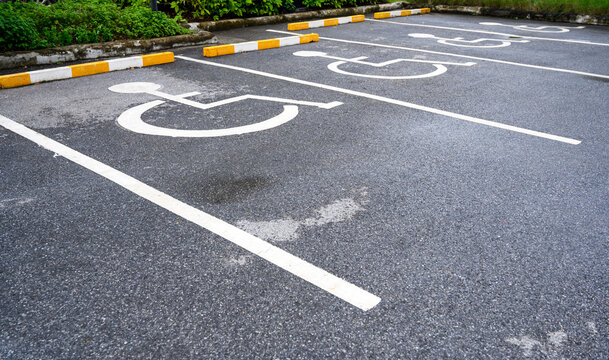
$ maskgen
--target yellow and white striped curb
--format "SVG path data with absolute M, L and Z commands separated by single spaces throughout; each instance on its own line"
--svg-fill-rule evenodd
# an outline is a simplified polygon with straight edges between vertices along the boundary
M 206 57 L 212 57 L 243 52 L 268 49 L 292 45 L 302 44 L 319 41 L 319 34 L 305 34 L 307 35 L 302 35 L 280 38 L 255 41 L 233 44 L 222 45 L 207 47 L 203 48 L 203 55 Z
M 42 70 L 0 76 L 0 88 L 10 88 L 38 83 L 71 78 L 133 68 L 136 68 L 174 62 L 174 55 L 172 52 L 160 53 L 94 62 Z
M 304 30 L 312 28 L 322 27 L 329 26 L 334 26 L 344 24 L 357 22 L 361 22 L 365 20 L 365 15 L 355 15 L 346 17 L 318 20 L 306 22 L 288 23 L 288 30 L 291 31 Z
M 408 16 L 412 15 L 430 13 L 430 8 L 422 8 L 420 9 L 400 10 L 385 12 L 380 12 L 374 13 L 374 18 L 376 19 L 380 19 L 393 17 Z

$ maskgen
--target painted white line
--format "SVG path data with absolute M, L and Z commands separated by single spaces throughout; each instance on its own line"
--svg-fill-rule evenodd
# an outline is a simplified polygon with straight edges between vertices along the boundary
M 559 39 L 539 37 L 496 32 L 468 29 L 448 27 L 442 26 L 430 25 L 407 23 L 398 22 L 387 20 L 370 19 L 366 19 L 366 21 L 373 21 L 397 25 L 404 26 L 409 26 L 430 28 L 457 31 L 478 33 L 511 37 L 539 40 L 560 42 L 580 44 L 600 46 L 609 46 L 609 43 L 598 43 L 585 40 L 563 39 Z
M 549 67 L 515 62 L 496 59 L 464 55 L 452 53 L 405 47 L 401 46 L 389 45 L 341 39 L 325 37 L 320 36 L 319 39 L 338 42 L 361 45 L 402 50 L 412 51 L 431 54 L 442 55 L 477 60 L 497 63 L 543 70 L 567 73 L 595 77 L 605 79 L 609 79 L 609 75 L 605 75 L 558 68 Z M 293 34 L 295 33 L 268 29 L 265 31 L 289 34 Z
M 561 26 L 545 26 L 531 27 L 527 25 L 510 25 L 501 23 L 493 22 L 480 22 L 479 25 L 496 26 L 500 26 L 509 27 L 518 30 L 535 32 L 546 33 L 564 33 L 568 32 L 572 29 L 584 29 L 586 26 L 569 27 Z
M 176 58 L 197 63 L 239 71 L 304 85 L 315 87 L 351 95 L 370 99 L 436 114 L 471 122 L 515 132 L 566 143 L 573 145 L 581 144 L 581 141 L 564 137 L 527 129 L 464 115 L 420 105 L 376 95 L 361 92 L 313 82 L 298 79 L 274 74 L 251 69 L 196 59 L 184 56 L 176 56 Z
M 0 115 L 0 126 L 5 128 L 105 178 L 149 201 L 224 238 L 250 252 L 299 277 L 349 303 L 365 311 L 371 309 L 380 302 L 380 298 L 299 258 L 226 222 L 178 200 L 130 176 L 30 129 L 12 120 Z

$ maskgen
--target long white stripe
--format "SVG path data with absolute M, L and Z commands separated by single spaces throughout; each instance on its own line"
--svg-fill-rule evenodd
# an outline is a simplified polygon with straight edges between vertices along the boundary
M 12 120 L 0 115 L 0 125 L 9 130 L 85 168 L 98 174 L 149 201 L 224 238 L 237 245 L 332 294 L 349 303 L 365 311 L 371 309 L 380 302 L 380 298 L 301 259 L 230 224 L 178 200 L 136 179 L 30 129 Z
M 396 25 L 421 27 L 430 28 L 449 30 L 465 32 L 469 32 L 487 34 L 511 37 L 515 37 L 547 41 L 551 41 L 582 44 L 601 46 L 609 46 L 609 43 L 598 43 L 592 42 L 585 40 L 563 39 L 559 39 L 539 37 L 512 34 L 480 30 L 466 29 L 441 26 L 418 24 L 408 23 L 404 23 L 387 20 L 371 19 L 367 19 L 367 21 L 373 21 L 387 23 Z
M 581 143 L 581 141 L 564 137 L 504 124 L 460 114 L 406 102 L 385 97 L 342 88 L 288 77 L 246 68 L 206 61 L 183 56 L 174 56 L 180 59 L 218 67 L 230 69 L 277 79 L 343 93 L 375 100 L 441 115 L 484 125 L 543 138 L 575 145 Z
M 609 79 L 609 75 L 605 75 L 558 68 L 549 67 L 515 62 L 496 59 L 464 55 L 452 53 L 405 47 L 392 45 L 388 45 L 365 42 L 333 38 L 323 37 L 320 36 L 319 39 L 331 41 L 355 44 L 361 45 L 378 47 L 395 49 L 412 51 L 433 54 L 450 56 L 498 63 L 544 70 L 567 73 Z M 269 29 L 265 31 L 286 34 L 295 34 L 292 32 L 281 31 Z

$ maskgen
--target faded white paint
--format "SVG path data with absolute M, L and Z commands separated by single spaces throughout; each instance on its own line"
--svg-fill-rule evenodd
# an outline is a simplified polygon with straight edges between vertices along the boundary
M 543 352 L 543 345 L 538 341 L 531 338 L 527 336 L 523 336 L 519 339 L 515 338 L 510 338 L 506 339 L 506 341 L 521 348 L 525 357 L 530 357 L 533 353 L 533 348 L 538 347 Z
M 15 198 L 0 200 L 0 208 L 5 208 L 14 205 L 18 206 L 26 204 L 34 201 L 36 199 L 32 198 L 26 197 L 24 198 Z
M 598 330 L 596 326 L 595 322 L 590 321 L 585 323 L 588 329 L 591 333 L 595 335 L 598 334 Z
M 273 242 L 292 241 L 298 239 L 299 236 L 298 231 L 303 227 L 321 226 L 350 220 L 354 216 L 359 212 L 365 210 L 361 205 L 367 201 L 357 201 L 352 198 L 343 198 L 316 210 L 317 216 L 298 221 L 291 218 L 281 219 L 266 221 L 258 221 L 242 220 L 235 223 L 238 227 L 265 240 Z M 362 196 L 366 191 L 362 190 Z

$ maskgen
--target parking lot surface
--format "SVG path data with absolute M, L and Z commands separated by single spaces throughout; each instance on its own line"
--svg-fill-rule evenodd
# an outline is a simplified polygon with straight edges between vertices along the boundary
M 609 358 L 609 180 L 607 176 L 609 160 L 609 28 L 468 16 L 430 14 L 299 31 L 287 33 L 285 24 L 217 32 L 222 43 L 234 43 L 316 32 L 320 42 L 204 59 L 201 47 L 177 50 L 172 64 L 71 79 L 0 91 L 0 358 L 92 358 Z

